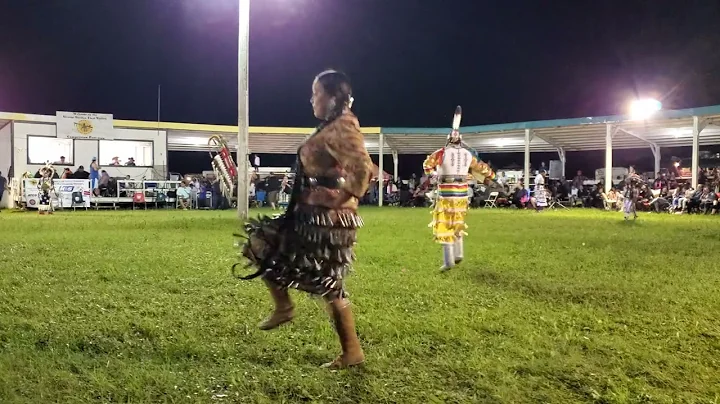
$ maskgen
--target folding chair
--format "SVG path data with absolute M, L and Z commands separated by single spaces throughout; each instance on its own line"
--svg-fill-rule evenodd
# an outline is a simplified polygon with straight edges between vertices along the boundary
M 133 194 L 132 207 L 134 211 L 135 209 L 136 204 L 143 204 L 145 209 L 147 209 L 147 206 L 144 192 L 134 192 Z
M 616 209 L 620 203 L 617 199 L 609 199 L 606 193 L 602 192 L 601 195 L 603 203 L 604 209 L 609 211 L 610 210 Z
M 158 207 L 165 205 L 167 208 L 167 196 L 163 190 L 160 190 L 156 188 L 154 191 L 155 209 L 160 208 Z
M 87 206 L 85 206 L 85 203 L 82 191 L 73 191 L 71 195 L 72 199 L 71 206 L 73 209 L 73 211 L 75 211 L 77 206 L 81 206 L 87 210 Z
M 497 208 L 496 202 L 499 195 L 499 192 L 495 191 L 489 194 L 488 199 L 485 200 L 485 204 L 484 207 L 487 208 Z
M 265 205 L 266 199 L 266 192 L 264 191 L 256 191 L 256 202 L 258 207 L 262 207 Z
M 567 206 L 565 206 L 555 197 L 546 193 L 548 194 L 547 198 L 550 202 L 548 208 L 554 209 L 558 209 L 558 207 L 565 209 L 567 209 Z

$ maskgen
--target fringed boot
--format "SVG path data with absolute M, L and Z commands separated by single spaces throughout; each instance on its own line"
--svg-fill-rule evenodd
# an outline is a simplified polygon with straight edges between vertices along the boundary
M 322 365 L 323 368 L 334 369 L 345 368 L 363 363 L 365 359 L 363 351 L 356 331 L 354 317 L 348 300 L 339 298 L 328 302 L 328 310 L 331 316 L 342 347 L 342 354 L 333 361 Z
M 443 266 L 439 269 L 442 271 L 446 271 L 452 269 L 455 264 L 454 241 L 453 243 L 442 244 L 443 250 Z
M 294 305 L 291 300 L 287 289 L 277 287 L 265 281 L 275 305 L 274 311 L 271 316 L 258 325 L 261 330 L 271 330 L 276 328 L 283 324 L 291 321 L 294 317 Z

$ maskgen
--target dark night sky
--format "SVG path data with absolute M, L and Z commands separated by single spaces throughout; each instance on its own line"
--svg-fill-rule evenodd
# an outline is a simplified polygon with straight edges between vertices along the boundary
M 327 66 L 345 70 L 354 82 L 357 113 L 364 126 L 448 126 L 454 105 L 463 104 L 465 125 L 614 114 L 623 112 L 628 99 L 635 95 L 659 97 L 669 109 L 720 104 L 720 2 L 710 0 L 596 1 L 332 0 L 251 0 L 250 89 L 250 123 L 259 126 L 315 126 L 308 101 L 312 76 Z M 237 115 L 237 0 L 0 0 L 0 110 L 52 114 L 57 110 L 108 112 L 121 119 L 156 120 L 156 86 L 162 85 L 162 121 L 235 124 Z M 595 159 L 578 159 L 569 155 L 568 168 L 596 169 Z M 496 156 L 500 160 L 521 160 L 520 156 Z M 602 164 L 602 153 L 596 153 L 598 164 Z

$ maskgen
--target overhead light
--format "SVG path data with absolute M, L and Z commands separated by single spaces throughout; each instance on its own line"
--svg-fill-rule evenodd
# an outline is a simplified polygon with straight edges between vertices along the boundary
M 654 114 L 662 109 L 662 105 L 660 101 L 653 99 L 639 99 L 631 102 L 630 107 L 630 115 L 632 119 L 639 120 L 645 120 L 649 118 Z

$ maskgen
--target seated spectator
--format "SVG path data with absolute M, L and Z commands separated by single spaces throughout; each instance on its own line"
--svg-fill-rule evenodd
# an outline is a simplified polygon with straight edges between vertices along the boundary
M 705 186 L 699 198 L 699 210 L 705 214 L 713 213 L 714 215 L 716 208 L 716 201 L 717 201 L 715 193 L 710 192 L 708 187 Z
M 603 193 L 601 194 L 603 198 L 604 204 L 606 210 L 616 210 L 619 208 L 618 199 L 618 195 L 616 190 L 613 186 L 607 194 Z
M 699 210 L 700 206 L 700 201 L 702 197 L 703 193 L 703 189 L 699 189 L 692 193 L 692 194 L 687 202 L 686 206 L 687 210 L 687 213 L 693 213 Z
M 190 203 L 191 194 L 191 190 L 188 184 L 184 181 L 182 181 L 179 188 L 178 188 L 176 193 L 179 206 L 184 210 L 188 210 Z
M 80 165 L 73 175 L 72 178 L 77 179 L 88 179 L 90 178 L 90 174 L 89 172 L 84 170 L 84 166 Z
M 683 188 L 677 187 L 673 192 L 671 198 L 671 210 L 674 211 L 678 209 L 679 207 L 680 200 L 682 199 L 684 195 L 685 189 Z
M 686 184 L 679 200 L 679 206 L 681 214 L 688 211 L 690 202 L 695 192 L 690 185 Z
M 528 190 L 522 187 L 519 187 L 515 189 L 512 197 L 511 204 L 516 207 L 520 209 L 525 208 L 530 201 L 530 196 Z
M 103 170 L 102 169 L 101 174 L 99 181 L 98 187 L 95 191 L 96 196 L 103 196 L 107 197 L 112 195 L 108 195 L 108 190 L 110 179 L 110 177 L 107 171 Z
M 417 186 L 416 187 L 412 195 L 412 201 L 411 206 L 416 207 L 421 207 L 426 206 L 427 199 L 425 194 L 430 191 L 431 185 L 430 177 L 426 177 L 424 181 Z
M 650 205 L 653 210 L 658 213 L 669 210 L 671 206 L 671 203 L 669 199 L 671 197 L 667 188 L 663 188 L 656 198 L 651 201 Z

